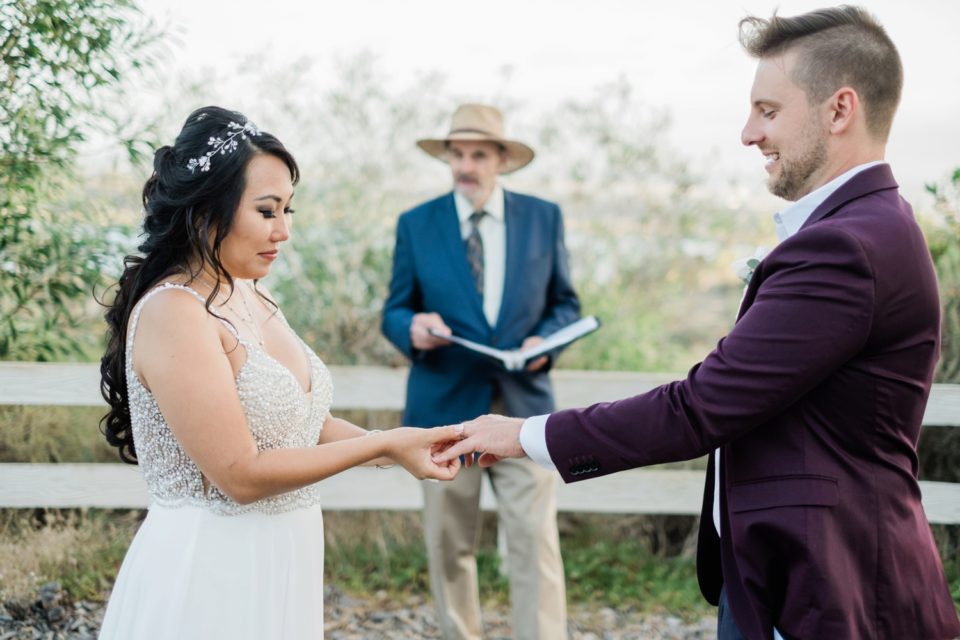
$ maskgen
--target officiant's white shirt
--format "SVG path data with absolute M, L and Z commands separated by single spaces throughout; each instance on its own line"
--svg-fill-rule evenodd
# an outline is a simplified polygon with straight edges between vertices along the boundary
M 880 160 L 856 166 L 782 210 L 773 215 L 779 241 L 783 241 L 797 232 L 816 209 L 832 194 L 844 184 L 863 170 L 882 163 Z M 522 425 L 520 436 L 520 444 L 527 456 L 544 468 L 556 470 L 546 445 L 546 427 L 549 414 L 527 418 Z M 719 491 L 714 490 L 713 519 L 716 530 L 720 534 L 719 501 Z M 715 453 L 715 487 L 719 487 L 720 477 L 720 448 Z M 778 631 L 774 628 L 774 640 L 783 640 Z
M 483 303 L 484 314 L 491 328 L 495 327 L 501 306 L 505 277 L 506 246 L 505 229 L 505 200 L 503 188 L 497 183 L 488 199 L 480 208 L 488 214 L 481 218 L 478 228 L 483 244 L 484 268 L 483 284 L 484 288 Z M 469 219 L 475 210 L 469 201 L 455 190 L 454 195 L 457 214 L 459 219 L 462 239 L 466 240 L 471 230 Z

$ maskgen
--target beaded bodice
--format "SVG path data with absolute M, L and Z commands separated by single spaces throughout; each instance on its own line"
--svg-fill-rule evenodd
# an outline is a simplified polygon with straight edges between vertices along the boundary
M 204 303 L 204 298 L 191 288 L 166 282 L 145 294 L 134 309 L 129 325 L 126 348 L 126 377 L 133 437 L 139 464 L 153 502 L 169 506 L 186 504 L 199 505 L 221 514 L 235 514 L 253 511 L 272 513 L 313 505 L 319 502 L 318 488 L 314 485 L 244 505 L 235 502 L 210 483 L 205 490 L 202 474 L 196 464 L 188 457 L 166 423 L 155 399 L 133 370 L 133 343 L 137 325 L 144 303 L 158 293 L 172 289 L 186 290 Z M 223 321 L 246 352 L 246 360 L 237 373 L 235 382 L 247 422 L 259 450 L 308 447 L 316 444 L 332 403 L 333 386 L 329 370 L 307 345 L 297 336 L 311 364 L 310 390 L 305 393 L 291 372 L 257 344 L 241 338 L 234 327 Z M 280 321 L 287 324 L 281 313 L 277 311 Z

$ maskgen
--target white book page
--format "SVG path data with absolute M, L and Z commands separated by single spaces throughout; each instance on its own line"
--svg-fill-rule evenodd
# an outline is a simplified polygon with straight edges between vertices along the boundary
M 443 335 L 432 329 L 427 330 L 432 335 L 438 337 L 485 355 L 498 359 L 508 371 L 521 371 L 528 361 L 536 357 L 577 339 L 599 328 L 601 322 L 594 316 L 587 316 L 546 337 L 543 342 L 529 349 L 523 350 L 502 350 L 491 347 L 454 335 Z

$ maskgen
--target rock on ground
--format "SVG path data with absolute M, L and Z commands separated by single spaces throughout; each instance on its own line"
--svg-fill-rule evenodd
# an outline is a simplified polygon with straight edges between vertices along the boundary
M 434 623 L 432 606 L 423 595 L 404 596 L 402 600 L 394 600 L 385 592 L 363 597 L 352 596 L 328 585 L 325 590 L 325 625 L 324 638 L 328 640 L 371 640 L 438 639 L 440 635 Z M 0 640 L 76 640 L 96 638 L 103 615 L 104 603 L 83 601 L 70 602 L 58 583 L 50 583 L 41 587 L 33 601 L 6 600 L 0 608 Z M 688 623 L 678 617 L 602 607 L 590 607 L 571 605 L 569 613 L 569 640 L 716 640 L 715 620 L 712 616 Z M 484 631 L 486 640 L 508 640 L 512 638 L 508 606 L 485 606 L 484 615 Z

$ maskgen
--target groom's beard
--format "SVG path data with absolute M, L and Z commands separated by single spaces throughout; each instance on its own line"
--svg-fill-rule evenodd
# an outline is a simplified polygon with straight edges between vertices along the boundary
M 818 123 L 812 122 L 805 127 L 798 139 L 806 142 L 804 146 L 791 152 L 789 157 L 781 154 L 779 172 L 776 176 L 770 176 L 768 183 L 768 188 L 771 193 L 789 201 L 796 201 L 813 190 L 812 179 L 827 162 L 827 145 L 826 136 L 821 132 Z

